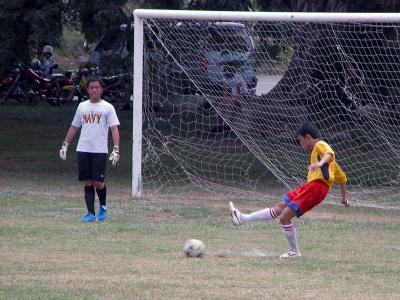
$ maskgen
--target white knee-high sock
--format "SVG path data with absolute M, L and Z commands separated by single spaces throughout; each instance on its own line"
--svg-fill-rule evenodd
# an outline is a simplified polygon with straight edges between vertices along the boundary
M 286 236 L 290 248 L 290 252 L 291 251 L 298 253 L 298 247 L 297 242 L 296 231 L 295 227 L 293 223 L 291 223 L 287 225 L 282 225 L 284 235 Z
M 269 220 L 276 219 L 278 216 L 275 211 L 274 208 L 267 208 L 262 210 L 254 212 L 250 214 L 245 214 L 241 213 L 240 215 L 240 219 L 242 223 L 246 223 L 250 222 L 259 221 Z

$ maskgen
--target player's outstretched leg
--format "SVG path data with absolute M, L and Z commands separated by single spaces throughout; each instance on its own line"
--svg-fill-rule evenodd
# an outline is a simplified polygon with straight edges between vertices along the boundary
M 234 225 L 239 225 L 244 224 L 249 222 L 262 221 L 266 221 L 276 219 L 279 215 L 279 210 L 283 208 L 281 208 L 282 204 L 279 204 L 276 206 L 278 209 L 278 212 L 277 212 L 275 207 L 268 208 L 261 210 L 248 214 L 241 213 L 237 208 L 235 208 L 232 202 L 229 202 L 230 210 L 230 211 Z

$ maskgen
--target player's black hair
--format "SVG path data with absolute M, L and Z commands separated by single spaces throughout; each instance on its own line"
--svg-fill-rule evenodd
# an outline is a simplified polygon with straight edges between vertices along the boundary
M 95 76 L 91 76 L 87 79 L 86 84 L 86 86 L 89 87 L 90 82 L 97 82 L 95 81 L 99 82 L 101 87 L 105 86 L 104 85 L 102 80 L 101 79 L 101 78 Z
M 305 122 L 300 126 L 296 132 L 296 137 L 300 135 L 304 137 L 308 134 L 313 138 L 318 139 L 320 138 L 320 134 L 318 130 L 315 126 L 315 125 L 309 122 Z

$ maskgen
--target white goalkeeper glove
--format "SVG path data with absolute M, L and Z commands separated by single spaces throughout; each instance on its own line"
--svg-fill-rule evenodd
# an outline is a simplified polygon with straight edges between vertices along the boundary
M 61 148 L 59 153 L 60 157 L 62 160 L 66 160 L 67 158 L 67 151 L 69 143 L 65 141 L 64 141 Z
M 114 146 L 113 149 L 112 153 L 110 154 L 109 159 L 112 163 L 113 166 L 116 166 L 118 163 L 120 157 L 119 150 L 119 146 Z

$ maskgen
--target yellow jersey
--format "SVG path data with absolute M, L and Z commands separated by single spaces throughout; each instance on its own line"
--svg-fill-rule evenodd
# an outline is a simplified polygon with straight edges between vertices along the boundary
M 314 146 L 311 152 L 310 164 L 318 163 L 324 155 L 328 153 L 332 155 L 331 159 L 321 167 L 314 170 L 309 170 L 307 177 L 307 182 L 318 180 L 322 180 L 331 188 L 334 183 L 342 184 L 347 182 L 347 177 L 343 171 L 337 163 L 335 159 L 335 154 L 331 147 L 325 141 L 319 140 Z

